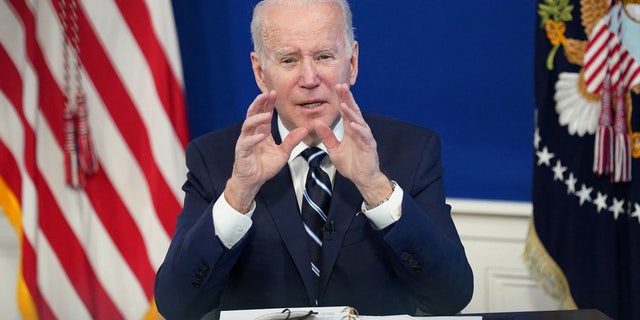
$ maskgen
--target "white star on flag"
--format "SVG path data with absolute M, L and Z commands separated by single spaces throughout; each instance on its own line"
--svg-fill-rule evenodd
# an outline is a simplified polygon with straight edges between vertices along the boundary
M 606 209 L 607 209 L 607 205 L 606 201 L 608 196 L 605 194 L 600 193 L 602 192 L 598 192 L 597 194 L 597 198 L 592 202 L 597 206 L 597 212 L 599 213 L 601 210 Z
M 614 215 L 614 219 L 618 220 L 617 219 L 620 214 L 624 212 L 623 205 L 624 207 L 624 198 L 623 200 L 619 200 L 615 198 L 613 200 L 613 204 L 609 209 Z
M 565 180 L 565 184 L 567 185 L 567 194 L 573 194 L 576 192 L 575 185 L 577 183 L 577 179 L 574 177 L 573 173 L 570 173 L 568 178 Z
M 640 205 L 636 203 L 634 205 L 634 210 L 632 214 L 631 213 L 631 217 L 637 218 L 639 223 L 640 223 Z
M 552 170 L 553 170 L 554 174 L 554 181 L 557 180 L 563 181 L 564 179 L 563 173 L 567 170 L 567 167 L 563 166 L 562 165 L 560 160 L 558 160 Z
M 550 161 L 555 155 L 556 154 L 552 153 L 549 152 L 547 147 L 545 146 L 542 151 L 536 151 L 536 154 L 538 158 L 537 165 L 545 164 L 546 166 L 550 166 Z
M 591 197 L 590 195 L 593 189 L 592 187 L 588 188 L 587 188 L 585 184 L 582 184 L 581 189 L 575 193 L 580 199 L 579 203 L 581 207 L 583 205 L 585 201 L 591 201 Z

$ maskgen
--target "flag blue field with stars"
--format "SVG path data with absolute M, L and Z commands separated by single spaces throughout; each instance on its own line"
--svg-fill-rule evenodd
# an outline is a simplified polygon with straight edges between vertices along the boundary
M 602 119 L 604 89 L 594 92 L 588 90 L 584 80 L 598 81 L 597 75 L 585 66 L 585 53 L 590 45 L 589 40 L 604 21 L 613 25 L 621 21 L 622 28 L 611 27 L 612 34 L 620 36 L 622 47 L 630 43 L 627 55 L 640 61 L 640 54 L 629 41 L 629 23 L 626 14 L 616 15 L 622 4 L 611 4 L 607 1 L 544 0 L 539 2 L 536 37 L 535 88 L 536 114 L 535 118 L 533 174 L 533 217 L 525 251 L 525 259 L 532 273 L 547 291 L 566 308 L 596 308 L 615 319 L 640 319 L 640 158 L 640 145 L 635 130 L 640 131 L 640 86 L 627 78 L 624 93 L 626 137 L 630 138 L 629 147 L 631 168 L 630 182 L 613 182 L 613 173 L 594 173 L 594 158 L 597 132 L 603 125 Z M 617 142 L 613 141 L 609 146 L 613 148 Z M 608 60 L 613 55 L 602 55 Z M 619 165 L 614 160 L 611 166 Z M 639 32 L 634 41 L 640 38 Z

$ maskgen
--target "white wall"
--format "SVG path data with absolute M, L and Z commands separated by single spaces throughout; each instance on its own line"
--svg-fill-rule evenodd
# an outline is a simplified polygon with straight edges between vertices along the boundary
M 469 313 L 559 309 L 558 304 L 545 294 L 529 275 L 523 263 L 522 254 L 532 208 L 530 203 L 449 199 L 452 209 L 452 214 L 474 272 L 475 289 L 473 299 L 462 313 Z M 10 320 L 19 318 L 15 300 L 16 277 L 19 256 L 17 239 L 14 231 L 9 224 L 5 215 L 0 210 L 0 308 L 2 312 L 0 318 Z
M 554 310 L 559 309 L 559 304 L 546 294 L 530 276 L 524 264 L 522 256 L 530 218 L 532 214 L 532 207 L 530 203 L 520 202 L 484 201 L 457 199 L 449 199 L 452 209 L 452 214 L 465 248 L 466 252 L 474 273 L 474 295 L 469 305 L 464 309 L 462 313 L 497 312 L 546 310 Z

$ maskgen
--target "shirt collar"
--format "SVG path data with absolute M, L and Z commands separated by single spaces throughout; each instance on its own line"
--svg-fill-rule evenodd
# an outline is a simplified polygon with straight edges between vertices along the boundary
M 289 162 L 296 158 L 302 151 L 309 147 L 304 142 L 300 142 L 292 151 L 290 155 Z M 342 140 L 344 133 L 343 120 L 341 118 L 334 128 L 333 132 L 339 142 Z M 290 132 L 284 125 L 282 121 L 280 116 L 278 114 L 277 118 L 278 130 L 283 141 Z M 326 146 L 321 142 L 317 147 L 327 152 Z

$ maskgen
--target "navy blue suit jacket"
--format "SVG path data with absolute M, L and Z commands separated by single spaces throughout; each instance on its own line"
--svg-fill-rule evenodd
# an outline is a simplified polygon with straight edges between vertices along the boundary
M 388 117 L 364 113 L 377 142 L 381 170 L 404 189 L 401 219 L 383 230 L 376 231 L 365 216 L 358 213 L 363 199 L 352 182 L 337 173 L 329 212 L 334 228 L 326 232 L 322 252 L 319 306 L 352 306 L 365 315 L 413 314 L 417 308 L 431 314 L 452 314 L 461 310 L 471 299 L 473 288 L 473 276 L 462 245 L 450 215 L 450 208 L 445 202 L 440 154 L 440 140 L 433 131 Z M 235 144 L 240 133 L 241 123 L 197 138 L 188 145 L 186 155 L 189 172 L 184 186 L 185 200 L 168 253 L 156 276 L 155 295 L 158 309 L 168 319 L 199 318 L 212 310 L 313 306 L 313 280 L 307 243 L 288 165 L 264 184 L 257 195 L 252 227 L 241 241 L 231 249 L 227 249 L 214 234 L 211 210 L 213 204 L 223 191 L 232 171 Z M 274 120 L 274 138 L 279 144 L 280 138 Z

